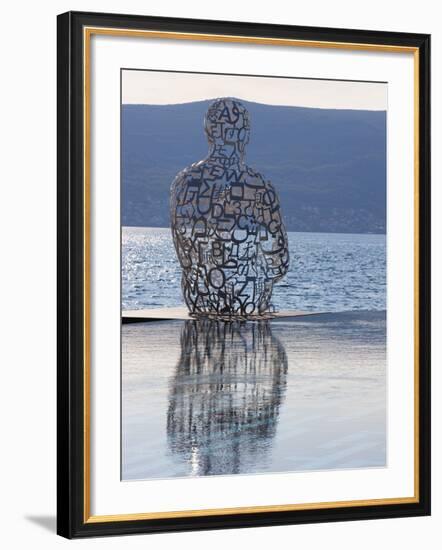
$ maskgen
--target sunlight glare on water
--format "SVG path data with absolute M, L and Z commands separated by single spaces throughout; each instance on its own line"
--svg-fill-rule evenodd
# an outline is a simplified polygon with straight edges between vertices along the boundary
M 272 301 L 277 310 L 286 309 L 297 309 L 313 311 L 386 310 L 386 235 L 313 233 L 301 233 L 289 232 L 290 272 L 274 288 Z M 183 305 L 180 283 L 181 273 L 173 245 L 170 229 L 163 228 L 122 227 L 122 310 L 133 309 L 169 307 Z

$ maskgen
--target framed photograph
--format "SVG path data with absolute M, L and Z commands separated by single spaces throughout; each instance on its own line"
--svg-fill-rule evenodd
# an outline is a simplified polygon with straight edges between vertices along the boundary
M 67 538 L 123 534 L 429 515 L 430 509 L 430 43 L 429 35 L 71 12 L 58 16 L 58 533 Z

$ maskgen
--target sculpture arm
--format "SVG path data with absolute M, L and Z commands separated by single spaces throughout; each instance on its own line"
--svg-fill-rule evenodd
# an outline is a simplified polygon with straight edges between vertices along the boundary
M 190 197 L 191 195 L 188 191 L 187 178 L 188 180 L 188 169 L 184 169 L 176 175 L 171 185 L 170 194 L 170 218 L 173 240 L 178 258 L 183 269 L 189 268 L 191 261 L 190 257 L 192 245 L 190 237 L 191 225 L 191 217 L 193 209 L 192 201 Z
M 288 239 L 281 210 L 279 198 L 271 182 L 267 181 L 264 187 L 265 190 L 262 198 L 261 205 L 262 212 L 261 216 L 265 230 L 264 234 L 267 239 L 262 241 L 262 250 L 272 278 L 276 283 L 288 272 L 290 259 L 289 256 Z

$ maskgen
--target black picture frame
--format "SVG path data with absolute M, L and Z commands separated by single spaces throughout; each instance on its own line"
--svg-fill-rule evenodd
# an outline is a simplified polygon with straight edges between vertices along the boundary
M 58 143 L 57 149 L 58 209 L 58 280 L 57 297 L 58 305 L 57 430 L 58 436 L 57 533 L 68 538 L 145 533 L 260 526 L 429 515 L 430 511 L 430 35 L 417 34 L 216 21 L 95 13 L 69 12 L 58 16 L 57 61 L 57 121 Z M 418 323 L 419 339 L 418 360 L 419 368 L 418 431 L 418 499 L 414 502 L 266 512 L 152 519 L 88 521 L 85 481 L 85 403 L 89 396 L 84 382 L 85 326 L 85 260 L 84 127 L 84 27 L 105 27 L 186 33 L 194 33 L 340 43 L 409 47 L 415 50 L 419 62 L 418 83 L 419 91 L 417 140 L 419 148 L 418 249 Z

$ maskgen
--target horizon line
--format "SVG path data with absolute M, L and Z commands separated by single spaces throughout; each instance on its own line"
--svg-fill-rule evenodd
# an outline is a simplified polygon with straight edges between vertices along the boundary
M 290 233 L 310 233 L 325 234 L 348 235 L 380 235 L 387 236 L 387 231 L 381 232 L 350 232 L 328 231 L 298 231 L 288 230 L 286 227 L 286 231 Z M 126 228 L 133 229 L 131 228 L 152 229 L 162 229 L 171 230 L 171 226 L 150 226 L 128 225 L 124 225 L 120 223 L 120 229 Z
M 273 107 L 277 107 L 295 109 L 323 110 L 344 111 L 359 111 L 378 112 L 387 113 L 388 109 L 378 109 L 343 107 L 342 108 L 336 107 L 318 107 L 298 105 L 276 104 L 253 101 L 232 96 L 231 99 L 237 99 L 242 102 L 246 103 L 266 106 Z M 211 98 L 201 99 L 192 101 L 188 101 L 172 103 L 151 103 L 129 102 L 121 102 L 120 106 L 129 106 L 127 105 L 138 106 L 163 107 L 171 107 L 181 105 L 188 105 L 198 103 L 203 103 L 217 100 L 223 97 L 231 97 L 229 96 L 219 96 Z

